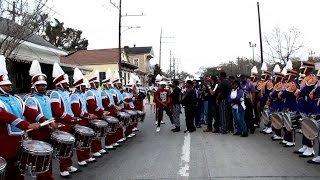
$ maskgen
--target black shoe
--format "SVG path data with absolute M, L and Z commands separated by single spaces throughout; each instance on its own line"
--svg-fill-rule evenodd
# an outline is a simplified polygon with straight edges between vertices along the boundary
M 284 147 L 295 147 L 295 144 L 291 145 L 289 145 L 285 144 Z
M 237 132 L 232 135 L 242 135 L 242 133 L 238 131 Z
M 300 152 L 297 150 L 292 153 L 298 154 L 302 154 L 304 152 Z
M 244 133 L 240 136 L 243 137 L 248 137 L 248 133 Z
M 180 127 L 175 127 L 177 128 L 172 129 L 172 132 L 179 132 L 180 131 Z
M 189 133 L 191 133 L 197 130 L 195 129 L 191 130 L 189 130 Z
M 313 160 L 308 160 L 307 163 L 314 164 L 320 164 L 320 162 L 312 161 Z
M 283 145 L 287 144 L 281 141 L 280 143 L 279 141 L 279 144 Z
M 314 154 L 308 155 L 304 155 L 302 154 L 298 156 L 301 158 L 303 158 L 314 157 Z
M 186 130 L 183 132 L 186 133 L 190 131 Z

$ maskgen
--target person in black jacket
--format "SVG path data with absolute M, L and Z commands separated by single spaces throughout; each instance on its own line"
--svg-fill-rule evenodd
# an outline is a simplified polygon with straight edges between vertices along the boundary
M 181 101 L 182 94 L 181 93 L 181 89 L 177 86 L 179 85 L 179 81 L 178 80 L 174 80 L 172 86 L 173 86 L 173 90 L 171 94 L 170 95 L 172 102 L 173 105 L 172 110 L 172 115 L 175 127 L 175 128 L 171 130 L 174 132 L 179 132 L 180 130 L 180 121 Z
M 182 105 L 184 106 L 185 110 L 185 118 L 186 122 L 187 130 L 183 131 L 186 133 L 187 132 L 192 132 L 196 130 L 194 123 L 196 111 L 196 103 L 197 101 L 196 94 L 193 88 L 193 82 L 190 80 L 189 79 L 186 83 L 186 91 L 183 96 L 182 99 Z

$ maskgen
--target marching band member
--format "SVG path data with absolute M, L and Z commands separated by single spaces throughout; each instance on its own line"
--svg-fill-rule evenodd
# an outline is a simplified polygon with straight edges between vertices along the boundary
M 112 116 L 116 116 L 116 112 L 121 110 L 121 108 L 115 105 L 114 98 L 115 95 L 113 93 L 110 89 L 111 70 L 109 68 L 108 71 L 106 73 L 106 77 L 103 81 L 102 79 L 103 89 L 101 92 L 102 102 L 102 104 L 105 110 L 107 110 L 111 113 L 108 115 Z M 116 139 L 116 138 L 115 134 L 109 135 L 109 133 L 105 139 L 105 148 L 109 150 L 116 149 L 113 147 L 117 147 L 121 146 L 116 142 L 120 139 Z
M 88 120 L 96 119 L 97 117 L 96 115 L 88 113 L 86 103 L 86 99 L 85 95 L 86 89 L 86 84 L 84 81 L 84 77 L 80 69 L 76 68 L 75 68 L 73 77 L 75 90 L 72 94 L 70 98 L 71 98 L 71 107 L 73 114 L 77 117 L 81 118 L 81 119 L 78 123 L 79 125 L 84 126 L 89 126 L 89 122 Z M 89 147 L 88 149 L 78 150 L 77 151 L 78 165 L 83 167 L 87 166 L 87 162 L 96 162 L 95 158 L 91 157 L 90 153 L 91 149 Z
M 297 98 L 298 103 L 297 108 L 298 111 L 307 115 L 312 112 L 312 104 L 309 97 L 310 92 L 313 90 L 318 80 L 314 74 L 312 74 L 312 70 L 315 68 L 315 64 L 313 62 L 307 61 L 303 61 L 300 69 L 302 74 L 306 75 L 305 76 L 300 85 L 300 90 L 297 90 L 295 94 Z M 314 155 L 313 145 L 314 145 L 313 141 L 309 140 L 304 136 L 303 137 L 302 141 L 303 147 L 293 153 L 301 154 L 300 155 L 299 157 L 313 157 Z
M 135 97 L 133 95 L 134 82 L 133 79 L 130 79 L 126 87 L 126 89 L 125 87 L 123 93 L 125 108 L 125 110 L 134 110 L 135 106 L 134 105 Z M 136 135 L 132 132 L 134 124 L 129 124 L 126 129 L 125 133 L 126 137 L 131 138 L 135 136 Z
M 136 82 L 136 86 L 133 87 L 133 93 L 132 91 L 134 98 L 135 96 L 134 105 L 134 109 L 140 111 L 144 111 L 144 100 L 146 96 L 146 89 L 141 86 L 141 82 L 139 78 L 140 77 L 135 77 L 137 78 Z M 138 131 L 139 131 L 138 126 L 138 121 L 132 126 L 134 126 L 132 130 L 133 132 Z
M 283 98 L 284 108 L 291 112 L 295 112 L 296 110 L 297 103 L 296 98 L 294 94 L 298 88 L 298 84 L 295 81 L 295 80 L 297 76 L 297 71 L 293 70 L 292 67 L 292 63 L 289 59 L 285 68 L 287 69 L 286 75 L 287 79 L 286 81 L 285 88 L 282 92 L 279 93 L 279 96 L 282 100 Z M 285 144 L 284 147 L 291 147 L 295 146 L 295 130 L 289 131 L 285 128 L 283 128 L 284 130 L 284 138 L 282 142 L 279 143 L 284 144 Z
M 270 108 L 272 112 L 279 112 L 282 110 L 283 106 L 283 101 L 278 96 L 279 93 L 284 90 L 284 86 L 282 82 L 282 81 L 284 77 L 281 73 L 280 70 L 281 72 L 280 66 L 277 64 L 276 64 L 273 71 L 274 71 L 274 81 L 273 79 L 274 86 L 269 98 L 271 102 L 270 104 Z M 280 140 L 284 139 L 283 138 L 281 134 L 281 129 L 277 129 L 273 128 L 273 131 L 276 133 L 270 138 L 275 141 Z
M 51 119 L 53 118 L 51 106 L 50 102 L 50 98 L 44 93 L 46 93 L 47 83 L 46 81 L 47 77 L 46 75 L 42 73 L 40 63 L 36 60 L 34 60 L 31 65 L 29 72 L 29 75 L 33 78 L 31 78 L 33 90 L 32 95 L 30 96 L 25 100 L 26 106 L 33 109 L 38 111 L 44 115 L 47 119 Z M 50 143 L 50 134 L 51 130 L 46 126 L 38 130 L 29 132 L 27 136 L 34 140 L 38 140 Z M 37 179 L 40 180 L 40 179 L 47 180 L 54 179 L 52 173 L 52 161 L 50 164 L 49 170 L 45 173 L 37 175 Z M 56 128 L 58 127 L 54 126 L 52 127 Z
M 317 84 L 314 89 L 313 89 L 309 95 L 309 96 L 312 101 L 313 106 L 314 108 L 313 113 L 315 114 L 319 114 L 320 112 L 320 70 L 318 70 L 317 76 L 318 80 Z M 308 163 L 313 164 L 320 164 L 320 146 L 319 145 L 318 147 L 318 153 L 317 157 L 316 157 L 312 159 L 307 161 Z M 320 145 L 320 141 L 319 142 L 318 140 L 319 144 Z
M 40 124 L 35 121 L 41 122 L 47 119 L 41 114 L 37 111 L 30 108 L 24 105 L 23 101 L 17 96 L 12 96 L 12 84 L 7 75 L 8 73 L 6 68 L 5 57 L 2 55 L 0 55 L 0 142 L 1 146 L 0 151 L 0 156 L 6 160 L 7 164 L 4 180 L 9 180 L 16 179 L 14 180 L 24 179 L 19 169 L 15 164 L 17 160 L 23 133 L 24 133 L 24 130 L 31 129 L 35 130 L 40 128 Z M 28 120 L 35 120 L 33 124 L 23 119 L 25 118 Z
M 54 79 L 53 80 L 54 85 L 55 83 L 56 89 L 50 94 L 50 98 L 51 104 L 53 117 L 55 118 L 57 123 L 61 123 L 65 126 L 60 130 L 70 133 L 71 133 L 73 129 L 72 128 L 73 123 L 77 121 L 78 120 L 74 115 L 71 109 L 71 100 L 70 98 L 68 88 L 69 90 L 67 76 L 59 65 L 59 64 L 54 62 L 52 75 Z M 61 176 L 66 178 L 70 177 L 70 173 L 80 172 L 79 171 L 78 169 L 72 166 L 73 162 L 72 161 L 72 153 L 69 158 L 59 159 L 60 167 L 60 174 Z
M 89 79 L 90 89 L 86 92 L 87 108 L 89 113 L 98 116 L 98 118 L 101 118 L 109 114 L 109 112 L 104 110 L 102 103 L 101 93 L 98 89 L 100 85 L 99 76 L 98 72 L 94 72 L 96 73 Z M 92 140 L 92 152 L 94 157 L 101 157 L 101 153 L 102 154 L 108 153 L 102 147 L 101 140 L 97 139 L 93 139 L 95 140 Z
M 259 76 L 258 71 L 256 66 L 255 66 L 251 69 L 251 73 L 250 80 L 252 83 L 255 89 L 255 92 L 253 98 L 253 104 L 254 112 L 253 116 L 254 122 L 254 127 L 259 127 L 260 125 L 260 114 L 258 106 L 259 99 L 259 95 L 258 87 L 261 84 L 259 80 L 258 82 L 258 78 Z M 259 88 L 261 89 L 260 87 Z
M 260 93 L 260 107 L 263 108 L 268 108 L 270 104 L 269 98 L 269 94 L 271 93 L 273 88 L 273 84 L 270 79 L 271 77 L 271 72 L 267 70 L 267 66 L 265 62 L 262 64 L 261 71 L 262 71 L 261 80 L 262 81 Z M 259 132 L 261 132 L 265 134 L 271 134 L 272 132 L 271 124 L 270 123 L 265 125 L 265 129 Z

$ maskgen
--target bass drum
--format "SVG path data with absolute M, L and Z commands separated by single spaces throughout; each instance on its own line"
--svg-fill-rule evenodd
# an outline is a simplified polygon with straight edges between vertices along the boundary
M 267 125 L 269 124 L 270 120 L 269 112 L 271 111 L 267 110 L 263 110 L 261 113 L 261 118 L 264 124 Z
M 7 163 L 6 162 L 4 158 L 0 157 L 0 180 L 4 180 L 5 176 L 5 172 Z
M 319 137 L 320 122 L 318 119 L 318 121 L 308 117 L 305 118 L 304 117 L 301 123 L 302 132 L 305 137 L 310 140 L 314 140 Z
M 283 122 L 282 115 L 279 113 L 273 113 L 271 117 L 271 123 L 274 128 L 279 130 L 280 129 L 283 127 Z
M 283 122 L 285 129 L 286 127 L 287 131 L 291 131 L 295 128 L 293 128 L 293 124 L 291 118 L 292 117 L 291 114 L 287 113 L 285 113 L 283 114 L 283 118 L 284 124 Z

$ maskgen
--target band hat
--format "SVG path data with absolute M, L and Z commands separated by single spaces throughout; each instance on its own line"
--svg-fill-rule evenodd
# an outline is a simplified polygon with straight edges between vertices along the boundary
M 284 67 L 281 72 L 282 75 L 284 76 L 288 75 L 287 72 L 287 71 L 286 67 Z
M 293 69 L 293 65 L 291 60 L 288 60 L 285 67 L 287 70 L 292 70 Z
M 74 70 L 73 79 L 74 83 L 72 84 L 76 87 L 83 85 L 87 85 L 86 84 L 84 81 L 84 77 L 82 73 L 79 68 L 75 68 Z
M 281 69 L 279 65 L 277 64 L 276 64 L 273 70 L 274 73 L 280 73 L 281 71 Z
M 90 84 L 87 78 L 84 78 L 83 80 L 86 87 L 88 90 L 90 88 Z
M 282 72 L 277 72 L 276 71 L 275 76 L 284 78 L 286 76 L 281 73 Z
M 297 71 L 296 71 L 292 69 L 288 69 L 287 71 L 287 75 L 288 74 L 292 75 L 297 76 Z
M 268 72 L 267 65 L 264 61 L 261 67 L 262 76 L 263 75 L 271 75 L 271 73 L 269 70 Z
M 92 75 L 90 79 L 88 79 L 89 83 L 96 83 L 94 82 L 100 83 L 99 76 L 99 71 L 96 70 L 93 75 Z
M 53 83 L 56 85 L 63 83 L 68 83 L 67 76 L 66 78 L 65 73 L 62 69 L 58 63 L 54 63 L 53 68 L 52 76 L 54 79 L 53 78 Z
M 8 72 L 6 66 L 6 61 L 4 56 L 2 55 L 0 55 L 0 85 L 10 85 L 12 84 L 8 77 Z
M 302 60 L 300 69 L 305 68 L 315 68 L 315 63 L 310 61 L 303 61 Z
M 47 77 L 44 73 L 43 75 L 40 64 L 38 60 L 33 60 L 31 66 L 29 70 L 29 74 L 32 78 L 31 79 L 31 83 L 34 85 L 43 84 L 47 85 L 46 79 L 47 81 Z
M 114 80 L 111 82 L 116 83 L 121 83 L 121 79 L 118 71 L 116 69 L 114 72 Z
M 251 77 L 255 77 L 259 76 L 258 71 L 256 66 L 253 66 L 251 70 Z

